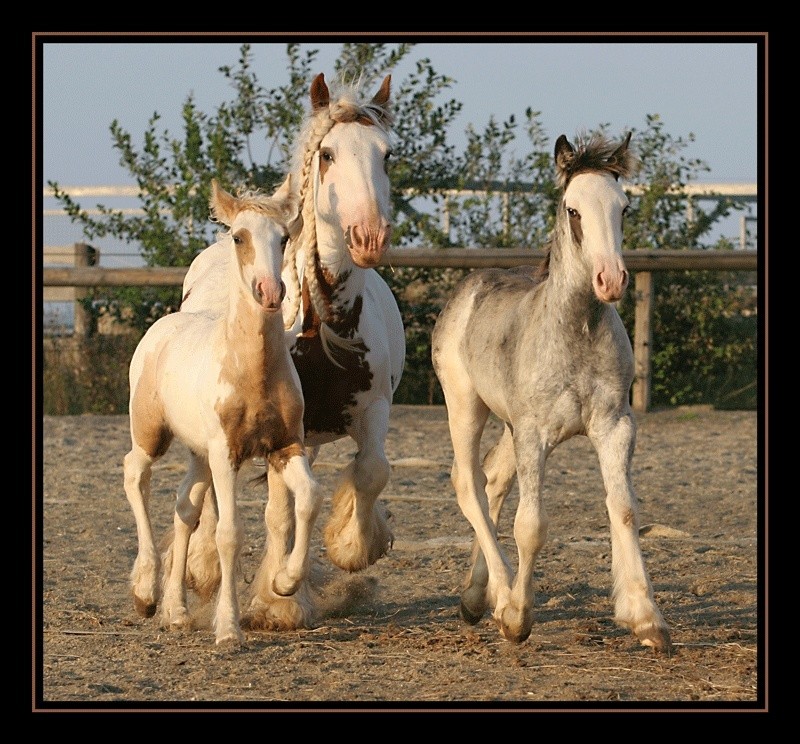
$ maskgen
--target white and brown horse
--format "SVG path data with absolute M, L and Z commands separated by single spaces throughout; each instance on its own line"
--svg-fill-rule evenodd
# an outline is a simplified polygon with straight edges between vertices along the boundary
M 192 621 L 187 606 L 185 578 L 189 538 L 198 523 L 206 491 L 213 482 L 220 518 L 215 526 L 213 549 L 218 558 L 221 582 L 214 624 L 217 643 L 243 641 L 235 569 L 240 551 L 241 530 L 236 501 L 236 481 L 241 466 L 257 457 L 267 461 L 270 487 L 291 491 L 295 510 L 290 516 L 295 545 L 273 569 L 272 584 L 274 592 L 290 596 L 303 585 L 309 565 L 309 542 L 323 494 L 312 475 L 304 444 L 303 401 L 299 379 L 285 343 L 281 305 L 286 290 L 280 274 L 291 225 L 298 224 L 298 202 L 295 194 L 283 193 L 271 197 L 250 193 L 235 198 L 213 182 L 211 204 L 213 218 L 229 227 L 217 243 L 228 257 L 223 277 L 226 301 L 218 314 L 182 311 L 162 317 L 143 335 L 130 364 L 130 422 L 132 446 L 124 461 L 124 487 L 137 523 L 138 551 L 131 577 L 135 607 L 142 616 L 154 616 L 160 597 L 159 556 L 154 543 L 149 514 L 151 467 L 177 437 L 191 452 L 188 472 L 178 490 L 174 521 L 174 540 L 163 584 L 162 621 L 166 627 L 189 627 Z
M 405 357 L 405 338 L 401 315 L 390 289 L 375 270 L 390 243 L 392 214 L 387 163 L 391 154 L 390 76 L 386 77 L 374 97 L 363 97 L 359 86 L 338 84 L 328 87 L 321 73 L 310 84 L 310 110 L 298 140 L 291 182 L 298 192 L 303 220 L 302 234 L 290 241 L 284 271 L 287 293 L 283 304 L 287 344 L 299 375 L 305 402 L 305 441 L 313 460 L 322 445 L 350 436 L 358 447 L 357 455 L 345 469 L 333 495 L 331 513 L 323 534 L 328 556 L 335 565 L 349 572 L 361 571 L 386 554 L 394 540 L 384 507 L 377 499 L 391 476 L 385 449 L 391 403 L 402 374 Z M 313 609 L 302 590 L 289 597 L 277 596 L 273 589 L 274 569 L 291 546 L 292 536 L 284 516 L 291 514 L 290 504 L 271 485 L 266 509 L 267 549 L 253 586 L 253 599 L 243 622 L 253 629 L 287 629 L 306 626 L 313 620 Z M 185 278 L 182 309 L 214 312 L 225 303 L 225 295 L 218 278 L 229 258 L 214 244 L 197 256 Z M 214 552 L 209 549 L 214 533 L 215 515 L 209 498 L 190 548 L 190 582 L 207 594 L 214 588 Z
M 631 630 L 642 644 L 669 653 L 671 646 L 668 628 L 656 604 L 640 548 L 637 503 L 631 479 L 631 462 L 635 447 L 636 423 L 628 400 L 635 366 L 629 338 L 613 302 L 620 300 L 630 280 L 621 255 L 623 218 L 629 203 L 618 178 L 630 176 L 637 162 L 628 148 L 630 135 L 618 146 L 599 137 L 583 138 L 574 148 L 562 134 L 555 144 L 556 174 L 563 192 L 547 257 L 539 272 L 529 269 L 476 271 L 463 280 L 438 318 L 432 336 L 432 361 L 445 395 L 454 454 L 452 479 L 460 508 L 474 529 L 473 565 L 461 595 L 461 617 L 474 625 L 490 607 L 504 638 L 518 643 L 527 639 L 533 626 L 534 562 L 546 539 L 549 522 L 541 496 L 546 460 L 554 447 L 576 435 L 587 435 L 598 453 L 611 531 L 613 595 L 616 623 Z M 501 508 L 516 478 L 520 488 L 513 532 L 519 556 L 515 575 L 496 537 Z M 480 463 L 480 438 L 491 411 L 505 423 L 503 435 Z

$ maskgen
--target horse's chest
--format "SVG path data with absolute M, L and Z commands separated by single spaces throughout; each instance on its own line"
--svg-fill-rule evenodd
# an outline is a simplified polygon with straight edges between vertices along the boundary
M 334 352 L 340 368 L 325 354 L 319 335 L 315 335 L 298 338 L 291 352 L 301 383 L 305 404 L 304 423 L 307 440 L 319 434 L 345 435 L 353 419 L 353 412 L 358 404 L 358 395 L 371 390 L 373 375 L 366 352 L 339 350 Z
M 285 382 L 271 387 L 267 396 L 261 389 L 261 396 L 257 393 L 258 385 L 248 394 L 246 386 L 238 386 L 231 395 L 217 404 L 216 409 L 231 455 L 231 460 L 236 466 L 253 457 L 265 457 L 271 452 L 281 449 L 298 440 L 300 419 L 303 402 L 293 385 Z

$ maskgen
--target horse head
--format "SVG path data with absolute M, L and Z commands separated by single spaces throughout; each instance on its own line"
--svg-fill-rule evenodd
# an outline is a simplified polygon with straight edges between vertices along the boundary
M 371 268 L 378 265 L 389 246 L 392 231 L 390 189 L 387 165 L 391 155 L 391 115 L 388 107 L 391 76 L 386 76 L 378 91 L 369 102 L 359 103 L 354 90 L 346 87 L 334 97 L 320 72 L 311 84 L 312 118 L 318 132 L 327 130 L 313 153 L 315 218 L 318 245 L 345 244 L 354 265 L 363 268 Z M 325 233 L 334 233 L 339 240 L 331 241 Z
M 221 237 L 221 241 L 228 243 L 235 259 L 230 262 L 231 270 L 236 272 L 243 289 L 264 312 L 271 314 L 280 311 L 286 288 L 281 278 L 283 254 L 290 235 L 290 226 L 295 225 L 298 208 L 297 194 L 292 193 L 289 181 L 271 197 L 255 192 L 245 192 L 237 197 L 224 190 L 215 179 L 212 183 L 212 192 L 209 204 L 213 219 L 229 228 Z
M 559 210 L 559 220 L 568 227 L 568 232 L 574 245 L 580 248 L 579 254 L 589 262 L 594 293 L 601 302 L 616 302 L 623 297 L 629 282 L 629 275 L 622 256 L 622 236 L 623 218 L 629 207 L 629 202 L 618 178 L 631 175 L 638 161 L 628 149 L 631 133 L 617 146 L 598 136 L 581 141 L 576 148 L 562 134 L 555 144 L 555 157 L 557 180 L 564 190 Z

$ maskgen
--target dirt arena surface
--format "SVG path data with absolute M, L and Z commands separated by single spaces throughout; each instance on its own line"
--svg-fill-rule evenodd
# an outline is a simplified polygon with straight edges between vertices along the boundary
M 162 631 L 156 618 L 137 617 L 127 583 L 137 549 L 135 522 L 122 488 L 122 460 L 129 447 L 128 416 L 43 417 L 42 480 L 34 520 L 41 528 L 34 546 L 42 582 L 34 586 L 33 712 L 170 710 L 435 711 L 664 710 L 765 711 L 769 697 L 764 667 L 766 643 L 761 618 L 764 536 L 761 532 L 757 412 L 680 408 L 641 414 L 633 474 L 640 505 L 641 543 L 659 605 L 672 633 L 673 655 L 658 655 L 612 622 L 609 530 L 597 457 L 587 438 L 577 437 L 555 449 L 546 466 L 545 501 L 551 520 L 548 541 L 537 562 L 535 622 L 530 638 L 519 646 L 504 640 L 489 616 L 469 627 L 459 617 L 459 593 L 469 565 L 472 530 L 459 509 L 449 479 L 452 454 L 444 406 L 395 406 L 386 450 L 394 470 L 382 497 L 392 515 L 395 543 L 389 554 L 361 574 L 346 575 L 326 560 L 321 538 L 334 481 L 355 448 L 349 439 L 323 447 L 315 469 L 328 495 L 318 522 L 312 552 L 327 596 L 352 598 L 350 605 L 307 630 L 278 633 L 246 632 L 246 644 L 239 650 L 216 648 L 210 622 L 212 607 L 195 605 L 197 628 L 189 632 Z M 248 587 L 264 547 L 264 487 L 244 482 L 239 496 L 245 531 L 239 598 L 246 607 Z M 175 490 L 186 469 L 185 449 L 177 442 L 154 469 L 151 513 L 158 536 L 170 527 Z M 515 564 L 512 524 L 517 490 L 512 491 L 500 523 L 501 542 Z M 500 426 L 492 419 L 484 441 L 499 435 Z

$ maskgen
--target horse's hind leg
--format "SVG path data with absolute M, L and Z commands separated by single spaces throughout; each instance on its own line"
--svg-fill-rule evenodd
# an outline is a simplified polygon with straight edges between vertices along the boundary
M 198 525 L 190 537 L 186 571 L 187 588 L 196 592 L 203 601 L 209 601 L 218 588 L 221 580 L 221 573 L 215 535 L 218 518 L 216 495 L 212 484 L 206 492 Z
M 635 444 L 635 424 L 631 416 L 623 416 L 609 428 L 589 435 L 597 451 L 606 491 L 606 504 L 610 521 L 612 557 L 613 600 L 615 607 L 615 619 L 618 624 L 631 630 L 641 643 L 666 653 L 671 653 L 671 641 L 668 627 L 654 601 L 653 592 L 639 544 L 639 525 L 637 503 L 630 476 L 630 466 Z
M 497 541 L 495 525 L 491 518 L 485 489 L 486 478 L 479 461 L 480 440 L 489 412 L 485 404 L 470 390 L 459 390 L 458 395 L 440 374 L 448 410 L 448 422 L 453 446 L 454 456 L 451 478 L 456 493 L 459 506 L 475 532 L 475 538 L 486 563 L 487 578 L 484 589 L 479 579 L 476 592 L 470 592 L 468 587 L 462 595 L 461 615 L 468 622 L 472 622 L 479 611 L 482 616 L 486 602 L 494 606 L 507 604 L 510 590 L 512 571 L 502 550 Z
M 203 602 L 209 601 L 217 590 L 221 580 L 221 573 L 216 543 L 216 528 L 218 521 L 216 495 L 212 484 L 206 491 L 198 524 L 190 537 L 186 565 L 186 588 L 196 593 Z M 165 577 L 171 573 L 174 547 L 174 529 L 170 529 L 162 542 L 161 562 Z
M 191 621 L 186 600 L 186 567 L 189 539 L 196 526 L 201 513 L 204 496 L 211 482 L 211 473 L 205 458 L 194 455 L 190 459 L 188 471 L 178 490 L 174 518 L 172 554 L 168 572 L 165 563 L 165 573 L 162 609 L 162 622 L 165 627 L 180 628 L 191 628 Z
M 138 550 L 130 578 L 135 608 L 138 614 L 144 617 L 151 617 L 155 614 L 159 598 L 159 580 L 160 560 L 153 536 L 149 512 L 151 469 L 155 458 L 150 456 L 134 442 L 131 451 L 124 457 L 124 489 L 136 521 L 138 544 Z
M 330 560 L 338 567 L 350 572 L 363 570 L 387 553 L 393 542 L 393 535 L 387 522 L 387 515 L 382 504 L 376 500 L 387 483 L 390 475 L 390 466 L 384 451 L 385 440 L 388 432 L 390 401 L 380 400 L 371 405 L 356 424 L 352 434 L 359 448 L 354 461 L 345 469 L 332 499 L 331 515 L 324 531 L 324 539 Z
M 533 620 L 534 591 L 533 586 L 535 560 L 545 542 L 548 528 L 548 518 L 542 502 L 542 486 L 548 450 L 541 444 L 541 439 L 536 428 L 517 424 L 514 433 L 514 446 L 516 455 L 519 490 L 519 502 L 514 522 L 514 537 L 518 551 L 518 566 L 508 603 L 504 606 L 497 605 L 494 615 L 504 637 L 512 642 L 521 642 L 527 639 L 531 631 Z
M 506 426 L 500 439 L 487 453 L 483 461 L 483 469 L 487 479 L 486 488 L 490 516 L 496 530 L 503 505 L 516 477 L 516 462 L 513 446 L 513 438 L 510 428 Z M 486 561 L 476 538 L 473 542 L 472 566 L 461 594 L 461 613 L 464 620 L 471 624 L 476 624 L 485 613 L 489 601 L 486 593 L 486 589 L 489 576 Z

